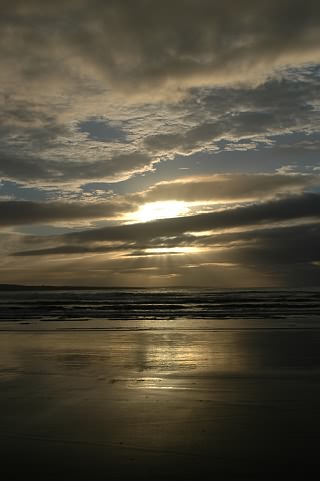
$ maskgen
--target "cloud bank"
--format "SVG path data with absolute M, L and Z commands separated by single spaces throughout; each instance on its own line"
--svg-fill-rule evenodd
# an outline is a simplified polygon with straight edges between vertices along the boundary
M 55 81 L 62 72 L 71 78 L 76 68 L 85 73 L 92 71 L 102 76 L 110 86 L 132 93 L 149 89 L 158 89 L 164 86 L 191 86 L 205 84 L 233 82 L 248 79 L 253 80 L 276 66 L 292 63 L 318 61 L 320 54 L 320 9 L 317 0 L 307 0 L 302 3 L 298 0 L 273 0 L 263 3 L 252 0 L 227 0 L 223 2 L 208 0 L 165 0 L 161 2 L 117 0 L 60 0 L 54 3 L 37 0 L 27 1 L 2 2 L 2 61 L 6 61 L 13 70 L 17 70 L 27 80 L 50 79 Z

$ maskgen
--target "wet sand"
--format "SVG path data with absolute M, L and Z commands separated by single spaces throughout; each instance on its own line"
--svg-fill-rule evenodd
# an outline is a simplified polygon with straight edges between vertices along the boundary
M 204 479 L 271 479 L 296 474 L 306 476 L 319 467 L 318 449 L 320 433 L 320 331 L 315 328 L 287 327 L 283 329 L 235 328 L 206 331 L 178 330 L 106 331 L 57 329 L 32 331 L 32 325 L 14 331 L 9 328 L 0 332 L 0 408 L 1 416 L 0 435 L 1 469 L 5 479 L 89 479 L 195 479 L 201 475 Z

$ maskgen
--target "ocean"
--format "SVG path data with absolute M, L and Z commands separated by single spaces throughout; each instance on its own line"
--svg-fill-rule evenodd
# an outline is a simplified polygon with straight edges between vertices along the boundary
M 185 325 L 201 326 L 201 320 L 280 320 L 318 320 L 320 315 L 320 289 L 286 289 L 224 290 L 183 288 L 171 289 L 166 288 L 150 289 L 118 289 L 37 289 L 0 291 L 0 321 L 34 322 L 59 321 L 102 321 L 120 321 L 124 320 L 145 321 L 191 321 Z M 116 322 L 112 324 L 113 328 L 117 326 Z

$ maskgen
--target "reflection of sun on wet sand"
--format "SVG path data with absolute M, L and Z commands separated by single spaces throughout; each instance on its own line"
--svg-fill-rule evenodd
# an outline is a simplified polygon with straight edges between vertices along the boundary
M 1 332 L 1 441 L 2 467 L 11 472 L 11 479 L 21 479 L 25 472 L 37 479 L 162 479 L 176 479 L 179 475 L 188 480 L 205 473 L 212 478 L 219 476 L 223 479 L 260 479 L 295 471 L 303 473 L 318 461 L 315 454 L 320 423 L 319 409 L 320 393 L 320 332 L 316 329 L 303 329 L 299 326 L 289 329 L 238 329 L 206 331 L 96 331 Z

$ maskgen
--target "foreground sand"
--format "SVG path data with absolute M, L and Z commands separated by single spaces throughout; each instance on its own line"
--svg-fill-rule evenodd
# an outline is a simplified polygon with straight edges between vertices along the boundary
M 60 323 L 59 331 L 32 331 L 32 326 L 21 326 L 22 331 L 3 330 L 0 334 L 1 471 L 4 479 L 121 479 L 195 479 L 200 476 L 204 479 L 275 479 L 295 473 L 305 476 L 320 465 L 318 453 L 320 425 L 320 330 L 287 326 L 283 329 L 235 328 L 208 331 L 162 330 L 123 331 L 63 330 Z

